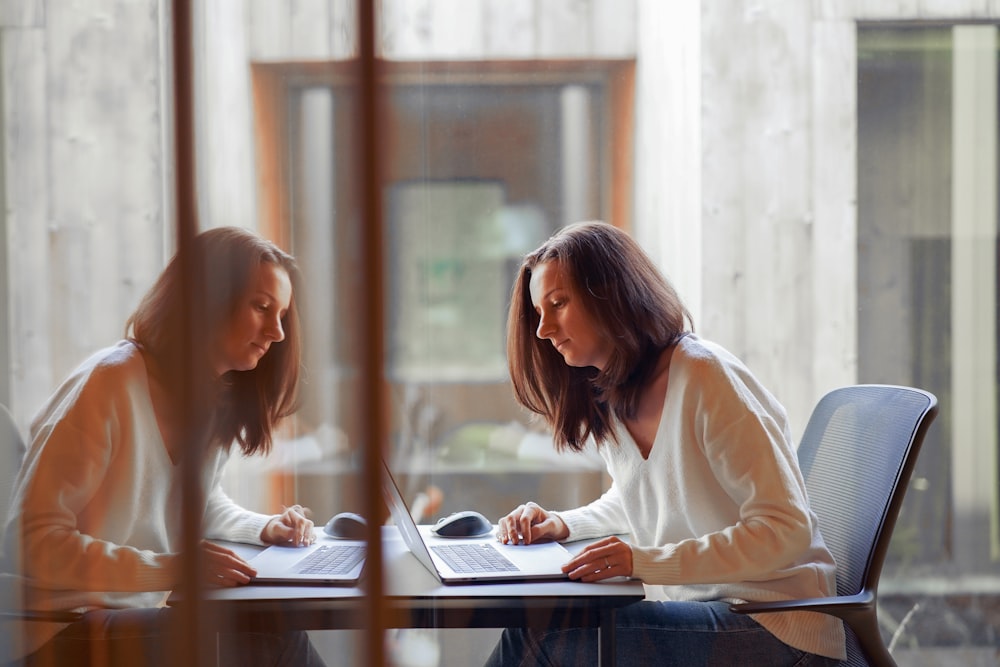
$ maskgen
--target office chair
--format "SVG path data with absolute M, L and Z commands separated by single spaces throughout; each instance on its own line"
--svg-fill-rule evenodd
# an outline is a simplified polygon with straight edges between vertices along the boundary
M 732 605 L 730 610 L 740 613 L 811 611 L 833 615 L 843 620 L 847 634 L 848 665 L 896 666 L 882 639 L 878 624 L 876 603 L 878 583 L 895 524 L 925 433 L 938 412 L 936 396 L 915 388 L 881 385 L 856 385 L 833 390 L 822 398 L 811 415 L 797 453 L 812 508 L 819 519 L 820 531 L 837 564 L 837 597 L 769 602 L 751 602 Z

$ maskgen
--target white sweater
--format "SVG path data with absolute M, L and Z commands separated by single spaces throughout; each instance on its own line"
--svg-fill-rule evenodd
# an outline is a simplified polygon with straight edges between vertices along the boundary
M 783 408 L 736 357 L 717 345 L 688 334 L 673 352 L 662 416 L 649 457 L 645 460 L 623 424 L 615 424 L 620 445 L 609 442 L 599 447 L 613 481 L 609 491 L 585 507 L 558 513 L 570 530 L 569 540 L 630 532 L 633 549 L 633 576 L 646 583 L 647 599 L 753 601 L 835 596 L 835 564 L 819 533 L 817 519 L 810 508 Z M 755 619 L 782 641 L 803 651 L 845 660 L 843 624 L 838 619 L 809 611 L 754 615 Z
M 152 607 L 164 604 L 167 592 L 179 584 L 183 484 L 181 466 L 173 464 L 163 443 L 151 401 L 144 358 L 132 342 L 124 341 L 96 353 L 74 371 L 36 415 L 31 428 L 31 442 L 19 476 L 5 530 L 5 571 L 22 573 L 30 582 L 25 591 L 27 605 L 37 609 L 88 610 L 97 608 Z M 269 517 L 240 508 L 221 490 L 220 479 L 228 455 L 219 447 L 204 463 L 202 485 L 205 498 L 204 537 L 257 544 Z M 31 652 L 65 626 L 51 623 L 29 623 L 23 653 Z

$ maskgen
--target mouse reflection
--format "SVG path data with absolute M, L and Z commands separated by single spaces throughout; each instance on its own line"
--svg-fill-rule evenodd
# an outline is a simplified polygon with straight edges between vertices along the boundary
M 342 512 L 333 516 L 324 526 L 324 534 L 338 539 L 359 540 L 366 538 L 367 522 L 361 515 L 351 512 Z
M 485 516 L 478 512 L 469 510 L 454 513 L 442 518 L 431 528 L 431 532 L 441 537 L 477 537 L 492 533 L 493 525 Z

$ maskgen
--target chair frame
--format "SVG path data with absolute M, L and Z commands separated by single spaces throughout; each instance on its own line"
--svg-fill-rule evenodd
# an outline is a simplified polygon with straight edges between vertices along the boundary
M 906 446 L 891 492 L 875 532 L 875 538 L 869 549 L 867 562 L 863 571 L 861 591 L 851 595 L 781 601 L 751 602 L 730 605 L 731 611 L 744 614 L 796 611 L 820 612 L 840 618 L 856 636 L 860 648 L 869 664 L 879 667 L 897 667 L 882 638 L 877 617 L 877 591 L 882 569 L 892 535 L 916 461 L 928 429 L 938 413 L 938 401 L 934 395 L 921 389 L 891 385 L 854 385 L 834 390 L 825 395 L 817 405 L 838 393 L 860 387 L 913 392 L 921 395 L 928 401 L 923 411 L 915 417 L 909 442 Z

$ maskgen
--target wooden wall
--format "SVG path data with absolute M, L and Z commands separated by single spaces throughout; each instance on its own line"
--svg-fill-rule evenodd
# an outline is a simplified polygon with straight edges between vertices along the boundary
M 2 341 L 10 360 L 9 374 L 2 379 L 3 396 L 22 426 L 63 376 L 89 353 L 121 336 L 125 317 L 162 266 L 165 253 L 164 234 L 169 209 L 165 197 L 169 167 L 164 157 L 169 109 L 164 103 L 163 25 L 159 2 L 100 1 L 61 3 L 38 0 L 6 0 L 0 4 L 0 40 L 4 216 L 1 224 L 10 251 L 4 258 L 9 298 Z
M 635 230 L 691 304 L 699 331 L 741 354 L 787 405 L 798 431 L 817 397 L 830 387 L 853 381 L 857 374 L 855 257 L 856 217 L 855 22 L 861 20 L 1000 18 L 999 0 L 829 0 L 696 1 L 611 0 L 384 0 L 381 51 L 388 58 L 637 57 Z M 5 259 L 9 301 L 3 340 L 10 363 L 0 390 L 22 425 L 62 377 L 88 352 L 119 337 L 124 319 L 171 252 L 169 80 L 166 75 L 167 1 L 90 0 L 70 3 L 40 0 L 0 0 L 4 231 L 10 251 Z M 199 163 L 203 224 L 257 224 L 249 62 L 342 59 L 354 51 L 352 3 L 347 0 L 206 0 L 197 4 Z
M 900 543 L 924 544 L 921 554 L 937 553 L 964 571 L 994 571 L 1000 559 L 1000 505 L 997 476 L 996 329 L 996 167 L 978 162 L 995 156 L 978 148 L 995 137 L 995 100 L 995 25 L 1000 19 L 1000 3 L 993 0 L 844 0 L 829 2 L 766 1 L 749 4 L 735 0 L 690 2 L 676 9 L 698 22 L 699 45 L 675 41 L 673 60 L 646 56 L 649 43 L 640 38 L 638 95 L 649 94 L 648 81 L 661 80 L 666 115 L 638 99 L 639 147 L 657 144 L 662 150 L 637 155 L 637 220 L 668 272 L 675 266 L 683 291 L 691 295 L 700 330 L 742 356 L 787 406 L 795 433 L 800 433 L 816 399 L 833 387 L 858 381 L 915 382 L 938 393 L 943 409 L 925 447 L 898 531 Z M 982 23 L 987 46 L 971 47 L 963 29 L 954 31 L 955 53 L 973 51 L 989 66 L 965 68 L 985 76 L 987 85 L 963 83 L 959 64 L 943 103 L 921 98 L 924 112 L 937 103 L 972 106 L 968 98 L 986 98 L 987 104 L 951 127 L 952 136 L 933 137 L 953 150 L 936 164 L 954 162 L 951 211 L 940 199 L 921 207 L 934 194 L 909 192 L 889 203 L 899 234 L 916 247 L 951 246 L 951 278 L 921 255 L 893 275 L 882 269 L 864 303 L 892 309 L 861 320 L 858 277 L 859 225 L 878 226 L 869 202 L 866 221 L 859 221 L 857 32 L 859 23 Z M 950 301 L 952 310 L 937 321 L 915 318 L 919 285 L 932 285 Z M 934 163 L 926 136 L 922 152 L 913 144 L 895 154 L 908 172 Z M 870 334 L 882 341 L 876 355 L 859 353 L 858 338 Z M 699 90 L 697 106 L 669 99 L 669 90 Z M 677 33 L 667 13 L 657 6 L 652 15 L 665 35 Z M 641 37 L 653 31 L 646 19 L 654 2 L 640 3 Z M 667 144 L 646 139 L 641 134 L 673 138 L 681 154 L 669 156 Z M 673 206 L 653 206 L 674 189 L 681 199 Z M 946 369 L 943 378 L 922 374 L 920 366 Z M 973 140 L 967 135 L 972 120 L 985 123 Z M 918 348 L 920 339 L 952 343 L 926 349 Z M 665 119 L 666 128 L 641 118 L 646 113 Z M 912 188 L 900 175 L 886 187 Z M 663 77 L 641 69 L 657 61 Z M 865 331 L 874 318 L 883 323 L 881 331 Z M 698 187 L 695 197 L 676 184 Z M 903 576 L 897 585 L 922 585 Z M 680 257 L 687 247 L 698 258 Z
M 1000 19 L 1000 3 L 995 0 L 840 0 L 831 2 L 712 0 L 640 1 L 637 67 L 635 223 L 638 237 L 655 255 L 693 309 L 698 332 L 723 344 L 745 359 L 787 406 L 796 433 L 800 433 L 816 400 L 832 387 L 857 381 L 857 87 L 856 30 L 858 21 L 947 21 Z
M 381 54 L 391 59 L 636 58 L 634 232 L 680 289 L 694 313 L 697 330 L 742 357 L 788 408 L 794 433 L 800 433 L 816 400 L 827 390 L 862 378 L 858 348 L 857 21 L 1000 21 L 1000 0 L 671 0 L 382 0 Z M 168 0 L 0 0 L 0 221 L 4 325 L 0 330 L 0 401 L 9 404 L 23 431 L 35 410 L 69 371 L 93 350 L 119 339 L 124 321 L 173 250 Z M 196 5 L 198 148 L 201 224 L 258 225 L 259 156 L 255 155 L 250 64 L 345 59 L 355 51 L 353 0 L 200 0 Z M 961 551 L 988 520 L 992 553 L 997 559 L 996 404 L 985 413 L 966 410 L 948 434 L 958 446 L 934 460 L 949 461 L 957 502 L 984 519 L 956 518 L 952 547 Z M 996 383 L 973 346 L 954 345 L 963 407 Z M 978 278 L 966 270 L 962 278 L 974 287 Z M 963 302 L 972 319 L 976 302 Z
M 120 338 L 124 321 L 173 251 L 170 83 L 168 73 L 170 3 L 165 0 L 89 0 L 67 3 L 50 0 L 0 0 L 0 42 L 4 216 L 0 223 L 9 251 L 3 256 L 8 304 L 0 337 L 0 401 L 9 404 L 22 429 L 56 384 L 89 353 Z M 256 179 L 249 63 L 347 58 L 355 49 L 353 0 L 206 0 L 195 3 L 199 192 L 202 225 L 256 225 Z M 635 54 L 635 4 L 616 0 L 384 0 L 381 52 L 387 58 L 620 57 Z

